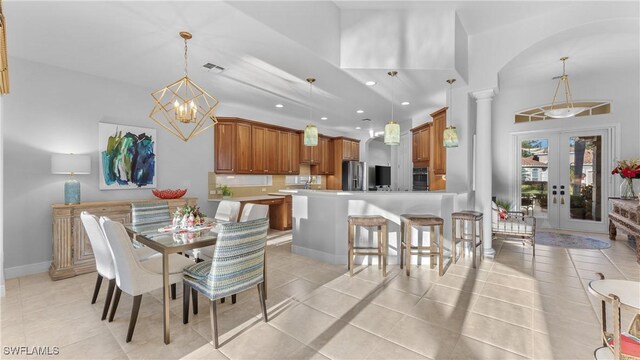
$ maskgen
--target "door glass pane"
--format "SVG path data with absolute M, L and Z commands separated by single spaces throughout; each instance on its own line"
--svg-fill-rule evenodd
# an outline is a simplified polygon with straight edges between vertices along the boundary
M 529 215 L 533 215 L 537 217 L 547 217 L 548 211 L 548 165 L 549 154 L 548 139 L 531 139 L 521 141 L 521 189 L 520 210 Z
M 580 220 L 601 221 L 602 163 L 602 136 L 577 136 L 569 138 L 569 159 L 570 163 L 569 174 L 569 204 L 570 218 Z

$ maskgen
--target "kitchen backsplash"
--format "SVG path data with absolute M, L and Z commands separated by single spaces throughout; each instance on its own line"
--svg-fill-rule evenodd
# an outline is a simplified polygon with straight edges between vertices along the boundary
M 290 181 L 287 181 L 287 175 L 271 175 L 271 185 L 254 185 L 246 186 L 230 185 L 232 193 L 232 197 L 238 197 L 264 195 L 284 189 L 289 189 L 304 188 L 303 184 L 298 185 L 288 184 L 293 180 L 289 175 Z M 310 183 L 311 189 L 326 189 L 326 179 L 322 176 L 310 176 L 310 166 L 305 164 L 301 164 L 299 177 L 304 179 L 308 177 L 315 178 L 318 183 Z M 222 197 L 217 188 L 219 177 L 225 177 L 230 176 L 222 174 L 218 175 L 213 172 L 208 172 L 208 187 L 210 199 Z M 260 176 L 258 183 L 268 184 L 268 181 L 264 181 L 265 176 L 261 175 L 233 175 L 235 182 L 245 182 L 237 180 L 240 178 L 245 179 L 250 181 L 252 177 Z

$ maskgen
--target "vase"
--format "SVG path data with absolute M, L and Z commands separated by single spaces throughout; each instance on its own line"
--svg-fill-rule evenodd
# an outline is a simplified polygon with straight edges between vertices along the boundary
M 635 199 L 636 197 L 636 192 L 634 188 L 633 178 L 622 178 L 622 181 L 620 187 L 620 198 L 623 199 Z

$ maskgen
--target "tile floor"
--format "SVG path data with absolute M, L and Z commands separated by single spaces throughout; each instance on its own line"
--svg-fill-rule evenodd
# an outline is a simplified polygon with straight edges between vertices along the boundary
M 625 237 L 619 236 L 608 250 L 578 250 L 538 246 L 535 261 L 529 248 L 513 242 L 495 242 L 496 259 L 486 259 L 477 270 L 471 269 L 469 257 L 453 265 L 441 279 L 428 266 L 414 267 L 410 278 L 396 266 L 390 266 L 390 274 L 384 279 L 375 267 L 361 267 L 353 279 L 345 274 L 345 267 L 330 265 L 291 253 L 289 243 L 268 246 L 269 323 L 261 321 L 257 291 L 253 290 L 238 295 L 238 304 L 231 305 L 230 300 L 218 307 L 221 344 L 219 351 L 212 348 L 208 304 L 201 296 L 199 314 L 191 317 L 188 326 L 181 323 L 181 299 L 172 301 L 172 344 L 163 345 L 160 291 L 144 296 L 133 341 L 127 344 L 125 340 L 132 299 L 124 293 L 115 320 L 111 323 L 99 320 L 107 287 L 104 283 L 97 304 L 90 304 L 96 274 L 89 274 L 55 282 L 51 281 L 46 273 L 8 280 L 6 297 L 1 299 L 1 338 L 3 346 L 59 346 L 60 352 L 56 359 L 126 359 L 143 358 L 228 359 L 498 359 L 592 359 L 592 352 L 599 344 L 599 303 L 584 290 L 588 282 L 595 277 L 594 271 L 604 272 L 607 277 L 640 281 L 640 268 Z M 605 240 L 605 235 L 591 235 Z

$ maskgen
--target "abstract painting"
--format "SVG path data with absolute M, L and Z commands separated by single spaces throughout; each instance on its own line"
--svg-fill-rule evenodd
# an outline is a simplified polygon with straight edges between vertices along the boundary
M 156 188 L 156 129 L 104 123 L 99 123 L 99 143 L 100 189 L 125 189 Z

